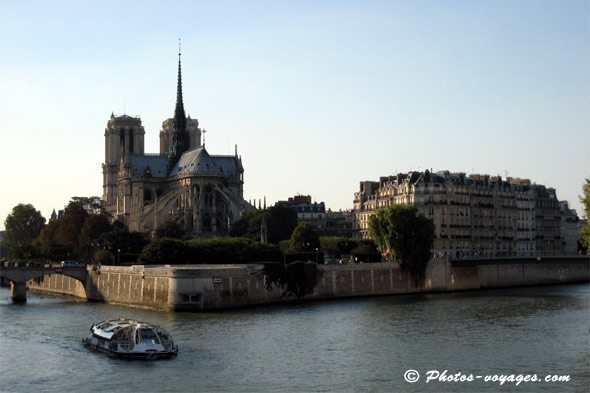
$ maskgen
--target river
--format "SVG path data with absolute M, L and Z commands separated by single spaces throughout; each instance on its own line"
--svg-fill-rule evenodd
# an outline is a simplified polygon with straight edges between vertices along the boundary
M 0 391 L 5 392 L 337 392 L 493 392 L 500 391 L 545 392 L 590 391 L 590 284 L 579 284 L 468 292 L 377 297 L 277 305 L 218 312 L 196 313 L 161 312 L 106 304 L 81 302 L 69 297 L 28 293 L 28 301 L 25 305 L 11 303 L 8 288 L 0 288 Z M 115 359 L 89 350 L 81 344 L 81 337 L 88 335 L 91 323 L 120 316 L 155 322 L 168 329 L 181 349 L 176 359 L 157 361 L 132 361 Z M 554 375 L 559 377 L 568 376 L 569 381 L 544 381 Z M 530 380 L 516 383 L 527 376 Z

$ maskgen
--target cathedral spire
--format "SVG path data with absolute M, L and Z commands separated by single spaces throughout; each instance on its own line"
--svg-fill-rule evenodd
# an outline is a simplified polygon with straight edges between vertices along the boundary
M 172 144 L 168 153 L 168 173 L 172 169 L 184 152 L 189 149 L 190 141 L 190 137 L 186 129 L 187 121 L 184 109 L 182 93 L 181 57 L 180 38 L 179 41 L 179 51 L 177 89 L 177 95 L 175 111 L 173 121 L 172 140 Z
M 179 55 L 178 66 L 177 89 L 177 94 L 175 111 L 174 120 L 175 131 L 180 133 L 186 131 L 186 119 L 183 102 L 182 89 L 181 63 L 181 55 L 180 38 L 179 40 L 179 50 L 178 57 Z

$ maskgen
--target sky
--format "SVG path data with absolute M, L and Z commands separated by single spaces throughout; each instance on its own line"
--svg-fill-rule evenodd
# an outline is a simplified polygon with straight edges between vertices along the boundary
M 145 130 L 145 153 L 159 153 L 159 134 L 163 120 L 174 116 L 179 37 L 182 41 L 183 97 L 186 112 L 206 130 L 206 148 L 211 155 L 233 154 L 236 145 L 245 169 L 244 199 L 267 201 L 267 206 L 301 193 L 333 210 L 350 209 L 360 182 L 411 170 L 444 170 L 525 178 L 556 189 L 559 200 L 566 200 L 583 216 L 579 198 L 585 178 L 590 178 L 590 2 L 586 1 L 222 1 L 32 1 L 0 0 L 0 231 L 14 205 L 30 202 L 48 219 L 53 209 L 63 209 L 72 196 L 102 196 L 102 167 L 105 151 L 104 133 L 110 114 L 140 116 Z

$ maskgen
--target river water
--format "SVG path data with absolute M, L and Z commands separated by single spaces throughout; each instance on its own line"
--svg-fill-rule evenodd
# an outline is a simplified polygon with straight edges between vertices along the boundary
M 457 293 L 395 296 L 285 304 L 219 312 L 195 313 L 159 312 L 106 304 L 80 302 L 72 298 L 28 293 L 28 304 L 11 304 L 8 288 L 0 288 L 0 392 L 357 392 L 472 392 L 476 391 L 581 392 L 590 391 L 590 285 L 582 284 Z M 132 361 L 115 359 L 90 351 L 81 344 L 81 337 L 88 335 L 91 323 L 120 316 L 155 322 L 168 329 L 181 348 L 177 359 L 157 361 Z M 536 376 L 537 381 L 521 382 L 484 380 L 502 376 Z M 435 377 L 434 369 L 445 376 L 472 377 L 473 381 L 426 380 L 428 376 Z M 409 383 L 403 377 L 410 368 L 420 374 L 418 382 Z M 569 381 L 545 382 L 547 375 L 569 376 Z

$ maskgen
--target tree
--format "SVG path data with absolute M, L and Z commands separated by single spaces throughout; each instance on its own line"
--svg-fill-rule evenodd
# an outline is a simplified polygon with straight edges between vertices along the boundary
M 104 202 L 100 197 L 93 196 L 91 197 L 73 197 L 69 204 L 69 205 L 73 204 L 78 206 L 87 212 L 88 215 L 104 215 L 108 217 L 109 215 L 106 210 Z
M 142 251 L 138 260 L 139 263 L 148 265 L 155 264 L 186 264 L 190 258 L 187 251 L 189 249 L 183 241 L 176 239 L 163 238 L 165 239 L 153 239 Z
M 261 235 L 260 236 L 262 218 L 265 217 L 268 230 L 268 243 L 278 244 L 280 241 L 289 239 L 294 229 L 297 225 L 297 213 L 293 209 L 282 206 L 274 206 L 267 209 L 255 211 L 247 214 L 233 225 L 229 234 L 233 237 L 239 237 L 248 238 L 255 241 L 260 241 Z
M 104 250 L 98 250 L 94 255 L 94 264 L 99 265 L 97 264 L 104 265 L 113 265 L 114 263 L 114 256 L 111 252 Z
M 585 226 L 581 228 L 580 237 L 580 242 L 583 248 L 585 249 L 587 254 L 590 254 L 590 178 L 586 178 L 583 187 L 583 196 L 580 196 L 580 200 L 583 205 L 587 222 Z
M 184 231 L 179 224 L 171 220 L 169 220 L 157 227 L 155 234 L 155 238 L 167 238 L 182 239 L 184 235 Z
M 379 250 L 383 252 L 388 250 L 392 253 L 394 258 L 400 265 L 408 267 L 412 272 L 419 275 L 423 274 L 425 268 L 430 258 L 434 239 L 434 225 L 432 221 L 417 213 L 417 207 L 410 205 L 393 205 L 388 208 L 379 210 L 369 218 L 369 233 Z
M 10 256 L 21 258 L 31 257 L 32 247 L 33 240 L 37 238 L 45 224 L 45 218 L 41 215 L 40 211 L 36 210 L 32 204 L 18 204 L 5 219 L 5 240 L 6 244 L 10 249 Z
M 81 229 L 80 242 L 81 245 L 91 242 L 97 241 L 101 236 L 104 233 L 108 232 L 112 230 L 112 226 L 109 220 L 106 215 L 100 214 L 93 214 L 87 217 Z
M 45 245 L 51 243 L 57 243 L 57 235 L 60 223 L 60 219 L 50 220 L 46 226 L 44 226 L 35 242 L 39 245 Z
M 85 221 L 89 216 L 89 214 L 83 206 L 72 201 L 65 207 L 64 214 L 60 219 L 60 223 L 57 235 L 57 239 L 59 243 L 72 247 L 75 251 L 80 245 L 80 235 Z
M 150 242 L 142 233 L 136 232 L 130 232 L 125 226 L 116 228 L 109 232 L 102 234 L 99 243 L 104 249 L 110 250 L 115 253 L 119 250 L 126 253 L 133 253 L 137 254 L 141 252 L 144 247 Z
M 88 236 L 93 236 L 90 232 L 95 231 L 99 231 L 105 227 L 105 219 L 109 217 L 104 206 L 104 202 L 100 197 L 73 197 L 64 210 L 64 215 L 60 219 L 59 228 L 57 232 L 57 241 L 63 245 L 69 246 L 75 251 L 86 243 L 86 239 L 82 235 L 83 226 L 88 218 L 94 216 L 104 216 L 104 218 L 93 219 L 86 231 Z
M 290 246 L 291 250 L 298 252 L 311 252 L 320 247 L 319 237 L 311 225 L 307 222 L 301 222 L 293 231 L 290 241 Z

